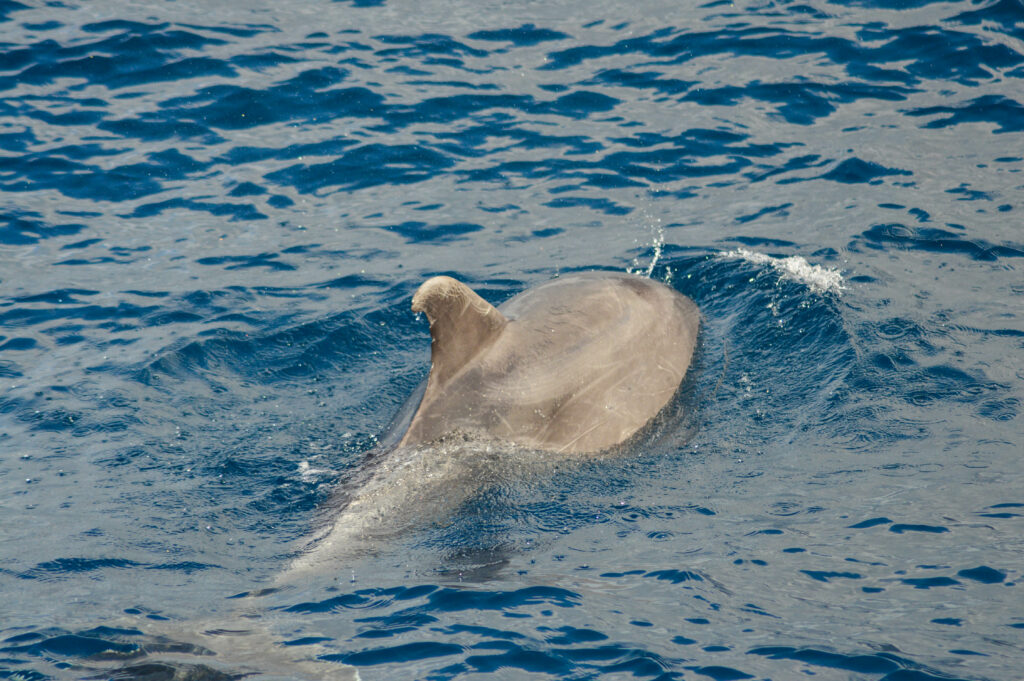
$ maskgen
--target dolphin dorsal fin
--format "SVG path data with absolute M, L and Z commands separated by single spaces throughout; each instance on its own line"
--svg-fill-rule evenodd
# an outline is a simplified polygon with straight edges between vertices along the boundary
M 430 279 L 420 286 L 413 298 L 412 307 L 413 312 L 424 312 L 429 320 L 432 340 L 431 351 L 432 364 L 427 387 L 428 393 L 438 389 L 454 376 L 479 352 L 490 345 L 508 322 L 500 312 L 463 283 L 446 276 L 438 276 Z

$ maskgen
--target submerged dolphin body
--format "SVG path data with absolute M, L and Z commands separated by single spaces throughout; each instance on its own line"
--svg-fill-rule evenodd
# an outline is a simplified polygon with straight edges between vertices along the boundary
M 315 568 L 337 566 L 338 559 L 371 550 L 375 542 L 453 511 L 499 470 L 509 470 L 510 461 L 525 466 L 551 458 L 596 453 L 622 445 L 656 417 L 676 395 L 693 357 L 701 316 L 694 302 L 661 283 L 629 274 L 591 273 L 563 276 L 521 294 L 495 308 L 465 285 L 449 277 L 434 277 L 423 284 L 413 298 L 412 310 L 425 313 L 430 323 L 432 365 L 426 384 L 410 401 L 405 419 L 399 419 L 397 447 L 376 452 L 357 481 L 343 487 L 329 505 L 336 514 L 278 581 L 289 582 Z

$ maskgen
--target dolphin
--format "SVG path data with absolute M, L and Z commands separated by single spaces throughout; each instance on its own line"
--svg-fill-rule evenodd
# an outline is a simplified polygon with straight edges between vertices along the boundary
M 629 274 L 591 273 L 558 277 L 494 307 L 460 281 L 444 276 L 428 279 L 413 296 L 412 309 L 427 316 L 431 337 L 431 368 L 426 382 L 411 396 L 385 436 L 351 480 L 340 486 L 322 511 L 327 522 L 276 581 L 276 586 L 296 586 L 317 575 L 337 571 L 344 561 L 375 550 L 381 541 L 450 514 L 484 484 L 570 458 L 585 458 L 621 448 L 639 436 L 673 400 L 691 364 L 701 320 L 694 302 L 661 283 Z M 300 646 L 281 646 L 262 610 L 248 608 L 227 619 L 206 622 L 198 631 L 165 628 L 162 636 L 147 645 L 150 654 L 123 667 L 119 659 L 116 676 L 172 675 L 176 678 L 217 678 L 250 674 L 359 681 L 358 668 L 328 661 L 333 652 L 313 636 Z M 248 594 L 255 599 L 277 591 L 273 588 Z M 146 628 L 133 620 L 128 626 Z
M 677 394 L 693 356 L 702 316 L 693 301 L 664 284 L 637 275 L 618 273 L 584 273 L 562 276 L 519 294 L 496 308 L 464 284 L 448 276 L 435 276 L 422 284 L 412 299 L 412 311 L 426 314 L 431 334 L 431 368 L 425 384 L 413 394 L 378 451 L 372 452 L 366 466 L 326 504 L 330 519 L 278 580 L 287 583 L 315 568 L 338 567 L 337 560 L 372 550 L 380 540 L 451 512 L 512 462 L 523 465 L 523 451 L 539 454 L 532 461 L 593 455 L 621 447 L 644 430 Z

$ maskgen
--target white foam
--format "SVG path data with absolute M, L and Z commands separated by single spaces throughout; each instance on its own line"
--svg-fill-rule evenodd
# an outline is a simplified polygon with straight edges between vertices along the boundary
M 301 479 L 305 482 L 313 481 L 333 475 L 335 472 L 326 468 L 318 468 L 311 466 L 308 460 L 301 460 L 298 465 L 298 471 Z
M 802 283 L 809 287 L 813 292 L 822 293 L 830 292 L 838 295 L 844 288 L 844 280 L 838 268 L 829 268 L 811 264 L 801 256 L 791 256 L 784 258 L 777 258 L 761 253 L 741 248 L 732 250 L 721 252 L 720 257 L 739 258 L 756 265 L 769 265 L 780 274 L 780 279 L 788 279 Z

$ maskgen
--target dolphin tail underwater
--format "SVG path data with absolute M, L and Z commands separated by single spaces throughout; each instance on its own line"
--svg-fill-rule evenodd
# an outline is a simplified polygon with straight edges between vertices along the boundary
M 293 636 L 291 631 L 275 632 L 271 624 L 254 610 L 236 612 L 222 618 L 196 621 L 153 621 L 143 617 L 123 617 L 113 623 L 108 636 L 125 647 L 121 651 L 92 656 L 76 669 L 76 679 L 116 679 L 120 681 L 153 681 L 157 679 L 184 681 L 223 681 L 239 679 L 290 679 L 312 681 L 360 681 L 359 668 L 331 660 L 329 656 L 337 656 L 338 650 L 324 645 L 315 636 L 297 645 L 285 643 Z
M 288 583 L 315 569 L 338 568 L 338 561 L 371 551 L 380 541 L 451 513 L 511 460 L 519 460 L 529 451 L 536 462 L 562 457 L 589 456 L 622 447 L 653 421 L 676 395 L 691 363 L 701 322 L 700 311 L 690 299 L 662 283 L 627 273 L 582 273 L 558 277 L 494 307 L 466 285 L 446 275 L 428 279 L 413 296 L 412 310 L 427 315 L 431 337 L 431 366 L 427 381 L 400 412 L 390 444 L 370 454 L 367 465 L 327 503 L 332 519 L 311 539 L 278 581 Z

